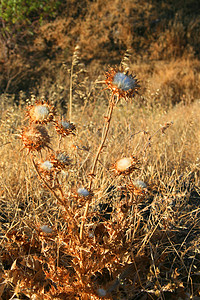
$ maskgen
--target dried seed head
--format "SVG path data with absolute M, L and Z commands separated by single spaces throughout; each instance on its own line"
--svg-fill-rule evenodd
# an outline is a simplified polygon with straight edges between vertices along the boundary
M 72 190 L 70 196 L 74 204 L 74 208 L 75 206 L 75 205 L 80 208 L 81 206 L 85 205 L 86 201 L 91 200 L 94 194 L 92 194 L 94 193 L 90 190 L 82 187 L 75 190 Z
M 116 73 L 113 79 L 113 85 L 122 90 L 125 91 L 133 90 L 135 88 L 136 80 L 132 77 L 124 74 L 124 73 L 119 72 L 117 73 Z
M 147 188 L 147 184 L 143 181 L 141 180 L 137 180 L 133 182 L 134 186 L 136 186 L 138 188 L 142 189 L 146 189 Z
M 127 101 L 134 97 L 135 93 L 137 93 L 139 86 L 138 80 L 133 75 L 126 73 L 125 73 L 123 69 L 115 68 L 110 68 L 108 72 L 107 71 L 105 75 L 107 79 L 106 78 L 105 82 L 111 91 L 113 95 L 117 95 L 119 99 L 120 98 L 124 98 Z
M 57 152 L 50 155 L 49 158 L 50 161 L 54 168 L 57 172 L 62 170 L 66 168 L 66 166 L 70 165 L 71 160 L 70 160 L 68 155 L 64 152 L 58 151 Z
M 115 171 L 117 175 L 122 175 L 120 174 L 127 175 L 131 173 L 136 169 L 138 168 L 136 168 L 137 160 L 133 157 L 126 157 L 119 159 L 115 164 Z
M 70 162 L 69 157 L 68 155 L 67 155 L 63 152 L 60 152 L 56 153 L 56 158 L 60 163 L 65 164 L 69 164 L 69 160 Z
M 46 128 L 40 125 L 33 125 L 31 126 L 26 128 L 22 130 L 21 137 L 22 140 L 24 145 L 24 148 L 28 148 L 29 151 L 35 151 L 33 150 L 39 151 L 44 148 L 49 148 L 50 140 L 50 138 Z
M 86 197 L 90 195 L 90 193 L 87 189 L 83 188 L 79 188 L 77 191 L 78 195 L 84 197 Z
M 105 289 L 101 288 L 100 287 L 97 291 L 98 296 L 103 297 L 105 297 L 107 293 Z
M 38 105 L 34 107 L 33 106 L 30 112 L 31 116 L 32 114 L 36 120 L 41 121 L 42 121 L 48 117 L 50 111 L 48 107 L 45 105 Z
M 65 120 L 61 121 L 61 123 L 62 127 L 66 130 L 70 129 L 70 122 L 64 121 Z
M 125 158 L 127 157 L 123 158 L 117 161 L 116 164 L 116 168 L 119 172 L 123 172 L 125 171 L 130 167 L 131 167 L 132 162 L 131 158 Z
M 142 198 L 146 195 L 148 191 L 146 183 L 141 180 L 137 180 L 131 183 L 127 186 L 128 189 L 133 195 L 142 197 Z
M 40 161 L 37 163 L 36 164 L 38 172 L 44 177 L 47 182 L 48 180 L 48 184 L 50 184 L 55 187 L 54 184 L 55 175 L 58 173 L 53 163 L 49 160 L 44 160 L 46 161 Z
M 52 233 L 53 229 L 52 231 L 52 228 L 47 225 L 43 225 L 39 228 L 43 231 L 41 232 L 48 233 L 46 234 Z
M 38 102 L 37 101 L 35 105 L 30 105 L 28 108 L 27 114 L 30 119 L 31 124 L 32 123 L 41 124 L 45 124 L 53 120 L 53 118 L 55 114 L 55 108 L 47 103 L 42 101 Z
M 40 164 L 40 166 L 41 168 L 46 171 L 51 171 L 53 168 L 53 163 L 47 160 L 43 162 Z
M 59 134 L 63 137 L 64 137 L 71 134 L 74 135 L 76 134 L 74 132 L 76 128 L 74 124 L 69 122 L 70 121 L 63 120 L 59 120 L 61 121 L 57 121 L 55 125 L 55 128 L 58 134 Z

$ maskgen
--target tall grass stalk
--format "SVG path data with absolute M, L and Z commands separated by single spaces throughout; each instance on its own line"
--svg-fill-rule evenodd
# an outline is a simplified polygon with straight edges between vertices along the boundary
M 79 45 L 76 45 L 73 55 L 72 59 L 72 63 L 70 71 L 70 79 L 69 96 L 69 119 L 71 123 L 72 120 L 72 113 L 73 97 L 73 84 L 74 72 L 74 68 L 79 62 L 79 47 L 80 49 Z

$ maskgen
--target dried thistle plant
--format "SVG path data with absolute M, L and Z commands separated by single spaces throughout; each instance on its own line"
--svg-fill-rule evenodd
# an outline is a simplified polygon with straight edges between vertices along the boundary
M 108 109 L 107 115 L 105 118 L 105 123 L 103 131 L 102 136 L 101 142 L 98 148 L 93 164 L 90 174 L 91 177 L 89 185 L 89 189 L 91 190 L 94 177 L 95 177 L 95 169 L 101 152 L 103 148 L 107 138 L 111 120 L 114 107 L 115 107 L 121 98 L 123 98 L 127 101 L 133 98 L 139 87 L 138 83 L 136 78 L 122 72 L 124 71 L 117 68 L 110 68 L 109 72 L 106 72 L 105 76 L 106 76 L 105 84 L 107 85 L 107 89 L 109 89 L 111 93 L 110 94 Z M 83 230 L 85 219 L 86 219 L 89 207 L 89 201 L 87 201 L 83 218 L 81 225 L 80 232 L 80 239 L 83 240 Z
M 98 272 L 103 272 L 104 269 L 114 268 L 118 268 L 123 260 L 123 248 L 131 242 L 127 240 L 121 244 L 120 239 L 123 237 L 124 231 L 120 224 L 123 218 L 123 212 L 116 217 L 117 223 L 114 228 L 111 221 L 101 223 L 97 222 L 92 223 L 92 219 L 98 219 L 101 213 L 97 212 L 95 213 L 90 205 L 93 201 L 95 194 L 92 190 L 92 184 L 95 178 L 95 172 L 98 160 L 107 138 L 113 111 L 118 102 L 121 98 L 130 99 L 138 88 L 137 80 L 117 69 L 113 69 L 113 76 L 109 75 L 109 80 L 107 73 L 105 82 L 110 90 L 110 99 L 108 102 L 108 113 L 106 118 L 101 141 L 95 156 L 90 174 L 90 179 L 88 183 L 88 187 L 78 188 L 75 193 L 66 193 L 63 188 L 59 180 L 60 171 L 70 165 L 68 156 L 64 155 L 60 149 L 59 153 L 49 147 L 50 139 L 46 127 L 46 123 L 52 124 L 60 138 L 66 138 L 70 133 L 74 134 L 75 127 L 72 123 L 65 121 L 60 122 L 56 117 L 55 108 L 43 102 L 37 102 L 33 105 L 29 106 L 27 116 L 28 121 L 31 125 L 22 131 L 21 138 L 24 145 L 29 151 L 36 150 L 40 150 L 43 157 L 44 155 L 44 149 L 48 148 L 48 155 L 41 159 L 37 159 L 37 156 L 30 155 L 34 167 L 43 185 L 54 197 L 57 202 L 63 209 L 63 216 L 68 228 L 66 233 L 58 232 L 58 239 L 62 249 L 62 255 L 67 255 L 69 259 L 70 270 L 63 265 L 59 266 L 54 264 L 54 257 L 51 253 L 53 249 L 49 244 L 48 235 L 55 234 L 51 231 L 47 230 L 46 234 L 40 235 L 37 239 L 39 244 L 45 243 L 46 250 L 41 250 L 40 256 L 36 258 L 42 265 L 47 262 L 48 268 L 44 272 L 46 277 L 52 280 L 57 287 L 56 290 L 52 285 L 48 294 L 52 296 L 61 293 L 68 297 L 78 293 L 82 299 L 89 297 L 92 299 L 99 299 L 103 296 L 109 299 L 110 297 L 106 289 L 102 287 L 96 278 Z M 124 174 L 130 174 L 134 167 L 135 161 L 131 158 L 130 163 Z M 26 285 L 21 277 L 19 289 Z M 74 58 L 73 67 L 77 62 L 77 54 Z M 91 276 L 94 276 L 94 280 L 95 284 L 92 283 Z M 49 259 L 47 260 L 46 255 L 49 251 Z M 74 278 L 72 284 L 70 277 Z M 129 217 L 125 222 L 130 222 Z M 34 133 L 38 129 L 38 134 Z M 45 132 L 45 136 L 41 135 Z
M 131 75 L 127 75 L 122 69 L 114 68 L 106 74 L 106 78 L 104 82 L 109 90 L 108 110 L 107 115 L 104 119 L 104 125 L 100 142 L 95 153 L 90 173 L 78 186 L 79 178 L 74 180 L 75 184 L 70 187 L 68 180 L 62 181 L 62 173 L 74 167 L 72 157 L 68 155 L 67 149 L 62 149 L 60 141 L 77 138 L 74 133 L 76 127 L 69 121 L 62 121 L 57 118 L 54 107 L 38 102 L 28 107 L 28 117 L 25 121 L 29 123 L 22 132 L 21 137 L 24 147 L 28 149 L 31 161 L 43 188 L 54 197 L 56 208 L 60 208 L 60 222 L 64 226 L 63 230 L 58 226 L 41 225 L 39 221 L 33 230 L 21 231 L 12 230 L 6 234 L 8 247 L 14 261 L 9 271 L 4 274 L 10 297 L 21 294 L 32 299 L 115 299 L 120 296 L 120 289 L 125 292 L 131 285 L 130 295 L 135 296 L 141 289 L 146 279 L 145 273 L 149 266 L 150 262 L 149 254 L 145 257 L 144 248 L 150 251 L 147 246 L 154 231 L 154 227 L 145 235 L 147 223 L 144 219 L 145 210 L 140 207 L 150 196 L 151 190 L 142 180 L 134 180 L 134 174 L 141 172 L 139 161 L 132 154 L 124 155 L 116 161 L 113 167 L 115 172 L 109 172 L 115 186 L 113 193 L 119 196 L 115 199 L 112 195 L 112 186 L 109 191 L 105 191 L 105 186 L 100 186 L 98 190 L 94 188 L 99 170 L 97 166 L 100 161 L 100 157 L 107 141 L 113 113 L 120 99 L 130 102 L 139 88 L 138 81 Z M 112 202 L 102 203 L 97 201 L 100 193 L 105 197 L 113 197 Z M 171 123 L 167 123 L 158 130 L 164 133 Z M 49 118 L 49 112 L 53 112 L 53 116 Z M 75 171 L 74 178 L 80 176 Z M 2 258 L 6 259 L 7 251 Z M 150 142 L 149 138 L 145 151 Z M 37 113 L 39 105 L 39 118 Z M 134 286 L 129 283 L 134 281 Z M 11 286 L 15 286 L 12 292 Z
M 29 119 L 30 123 L 41 124 L 46 124 L 49 122 L 53 121 L 53 120 L 55 113 L 55 108 L 47 103 L 47 102 L 42 101 L 38 101 L 33 105 L 31 105 L 27 107 L 27 118 Z

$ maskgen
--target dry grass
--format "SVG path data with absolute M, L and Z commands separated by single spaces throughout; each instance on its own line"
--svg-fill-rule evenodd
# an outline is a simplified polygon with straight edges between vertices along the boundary
M 80 242 L 76 241 L 76 230 L 69 226 L 68 214 L 64 213 L 62 206 L 45 187 L 40 181 L 28 155 L 23 151 L 21 142 L 17 137 L 23 118 L 24 109 L 9 107 L 2 112 L 1 137 L 1 250 L 2 274 L 5 280 L 1 286 L 2 299 L 8 299 L 14 295 L 22 299 L 52 299 L 56 297 L 60 299 L 99 299 L 106 290 L 105 298 L 116 299 L 175 299 L 179 297 L 183 299 L 199 295 L 198 276 L 199 259 L 198 254 L 198 220 L 199 210 L 198 206 L 199 141 L 199 100 L 189 105 L 180 104 L 167 111 L 159 106 L 150 107 L 138 105 L 142 96 L 137 96 L 132 104 L 119 103 L 114 111 L 108 138 L 98 164 L 92 190 L 95 196 L 90 204 L 89 212 L 84 231 L 84 245 L 86 253 L 82 253 Z M 68 199 L 72 199 L 71 209 L 77 220 L 82 216 L 85 203 L 76 203 L 75 192 L 79 187 L 87 187 L 90 180 L 89 174 L 101 137 L 106 105 L 92 103 L 73 112 L 73 119 L 77 126 L 77 133 L 75 137 L 67 137 L 61 141 L 60 147 L 67 152 L 72 161 L 71 165 L 59 178 L 61 187 Z M 116 177 L 112 171 L 113 165 L 119 158 L 132 155 L 140 160 L 140 167 L 129 177 Z M 137 194 L 126 189 L 130 181 L 143 180 L 147 185 L 147 194 Z M 112 210 L 110 220 L 102 216 L 100 222 L 96 208 L 107 203 Z M 54 141 L 54 150 L 58 147 L 59 141 L 52 128 L 48 127 Z M 40 228 L 43 224 L 53 228 L 53 233 L 45 234 Z M 76 268 L 78 256 L 82 261 L 84 272 Z M 174 122 L 165 131 L 166 123 Z M 107 246 L 109 250 L 105 256 L 104 252 Z M 86 238 L 85 234 L 91 234 L 91 238 Z M 79 274 L 78 282 L 75 274 Z M 74 235 L 68 233 L 74 230 Z M 76 281 L 72 284 L 70 278 Z M 45 159 L 45 152 L 41 155 Z

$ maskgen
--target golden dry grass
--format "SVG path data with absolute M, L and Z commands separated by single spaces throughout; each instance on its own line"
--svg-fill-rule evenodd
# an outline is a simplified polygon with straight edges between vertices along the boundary
M 199 287 L 193 281 L 197 281 L 196 269 L 198 265 L 198 238 L 197 234 L 198 230 L 199 142 L 199 109 L 199 99 L 190 104 L 180 104 L 167 110 L 157 105 L 149 107 L 139 104 L 142 96 L 138 95 L 131 104 L 121 103 L 115 108 L 107 141 L 97 168 L 93 186 L 94 199 L 90 208 L 109 200 L 118 211 L 125 201 L 120 195 L 120 188 L 129 183 L 126 178 L 116 178 L 112 171 L 112 167 L 116 160 L 122 157 L 133 155 L 140 160 L 140 169 L 131 175 L 132 181 L 141 180 L 145 182 L 149 191 L 148 195 L 144 197 L 139 205 L 132 204 L 138 209 L 133 222 L 133 232 L 130 231 L 134 255 L 128 256 L 129 250 L 125 251 L 121 260 L 121 268 L 110 269 L 111 275 L 107 278 L 99 260 L 99 271 L 103 272 L 103 276 L 99 276 L 96 268 L 92 290 L 96 290 L 96 294 L 89 289 L 80 293 L 82 299 L 101 298 L 101 288 L 107 291 L 107 297 L 123 299 L 151 299 L 157 297 L 161 299 L 175 299 L 179 296 L 186 300 L 187 295 L 198 295 Z M 2 112 L 1 134 L 1 240 L 2 274 L 6 275 L 7 284 L 2 286 L 2 299 L 8 299 L 15 293 L 20 297 L 26 297 L 33 299 L 28 289 L 29 283 L 25 281 L 26 271 L 21 272 L 23 264 L 28 264 L 27 257 L 35 257 L 39 259 L 40 255 L 33 245 L 27 244 L 28 249 L 25 248 L 26 235 L 37 241 L 35 246 L 39 247 L 38 234 L 39 227 L 46 224 L 53 227 L 62 241 L 66 233 L 68 226 L 63 219 L 62 207 L 44 187 L 39 180 L 29 157 L 25 150 L 21 152 L 22 146 L 18 134 L 23 122 L 24 108 L 9 106 L 7 110 Z M 60 178 L 63 191 L 68 195 L 81 186 L 87 186 L 92 162 L 100 142 L 106 106 L 98 103 L 91 103 L 85 107 L 73 110 L 73 120 L 77 126 L 77 136 L 65 138 L 61 143 L 61 148 L 66 150 L 72 160 L 72 165 Z M 36 299 L 49 299 L 42 295 L 41 286 L 31 284 Z M 69 296 L 59 296 L 59 299 L 76 299 L 77 292 L 68 290 Z M 50 134 L 54 140 L 53 147 L 57 149 L 59 141 L 54 132 L 50 129 Z M 134 275 L 138 273 L 139 283 L 133 285 Z M 173 122 L 167 130 L 162 130 L 164 125 Z M 32 271 L 37 273 L 41 268 L 30 267 Z M 59 255 L 67 255 L 67 251 L 62 249 Z M 113 212 L 114 218 L 120 218 L 122 211 L 118 216 Z M 54 275 L 50 271 L 49 276 L 55 281 Z M 52 245 L 51 251 L 55 251 L 56 244 Z M 123 217 L 120 226 L 125 227 Z M 46 263 L 52 264 L 50 256 Z M 189 260 L 187 256 L 193 256 L 193 261 Z M 18 274 L 11 272 L 10 268 Z M 57 257 L 56 251 L 53 256 Z M 167 278 L 165 272 L 169 273 Z M 13 240 L 13 233 L 16 241 Z M 13 265 L 14 261 L 18 266 Z M 116 276 L 120 279 L 120 284 Z

